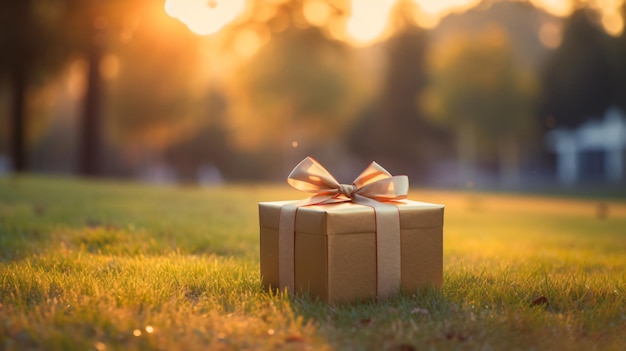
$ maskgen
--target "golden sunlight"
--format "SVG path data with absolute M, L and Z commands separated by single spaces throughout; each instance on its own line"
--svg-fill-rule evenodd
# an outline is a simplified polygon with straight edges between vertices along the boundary
M 366 45 L 379 40 L 387 30 L 390 13 L 399 0 L 351 0 L 351 10 L 343 29 L 335 28 L 337 23 L 330 21 L 332 10 L 328 2 L 321 0 L 309 0 L 303 3 L 303 16 L 308 23 L 315 26 L 328 26 L 333 33 L 345 32 L 353 44 Z M 194 32 L 201 35 L 206 35 L 215 33 L 243 13 L 249 1 L 243 0 L 165 0 L 165 9 L 167 14 L 182 21 Z M 442 17 L 454 11 L 461 12 L 480 4 L 481 0 L 410 0 L 419 6 L 415 18 L 425 27 L 434 27 Z M 601 23 L 607 33 L 616 36 L 624 32 L 624 19 L 618 10 L 625 0 L 581 0 L 581 2 L 597 10 L 600 15 Z M 529 0 L 536 6 L 556 16 L 567 16 L 578 6 L 579 2 L 568 0 Z M 253 54 L 260 46 L 258 33 L 246 33 L 239 38 L 237 45 L 245 56 Z M 555 28 L 547 27 L 542 29 L 540 36 L 543 44 L 548 47 L 556 47 L 560 41 L 560 34 Z M 252 44 L 250 49 L 242 49 L 248 43 Z
M 177 19 L 186 24 L 191 31 L 201 35 L 207 35 L 215 33 L 232 21 L 243 12 L 247 0 L 166 0 L 165 5 L 165 10 L 168 15 Z
M 319 0 L 310 0 L 305 2 L 303 6 L 303 10 L 305 18 L 310 24 L 317 26 L 323 26 L 327 24 L 329 20 L 331 13 L 331 9 L 329 5 L 325 1 Z
M 449 12 L 453 9 L 466 8 L 477 5 L 481 0 L 412 0 L 418 4 L 422 11 L 429 15 L 439 17 L 443 16 L 445 13 Z
M 347 32 L 352 40 L 361 45 L 368 44 L 377 40 L 383 35 L 387 26 L 390 13 L 394 5 L 398 4 L 398 0 L 352 0 L 351 16 L 347 20 Z M 432 27 L 438 23 L 439 19 L 451 11 L 467 9 L 478 4 L 481 0 L 412 0 L 419 8 L 420 13 L 416 14 L 419 23 L 427 27 Z
M 369 1 L 352 1 L 352 12 L 347 24 L 347 30 L 349 35 L 360 44 L 366 44 L 374 41 L 383 33 L 386 28 L 390 12 L 397 0 L 371 0 Z
M 562 0 L 531 0 L 530 2 L 534 5 L 538 7 L 543 9 L 548 12 L 558 16 L 566 16 L 570 14 L 574 9 L 574 1 Z
M 255 54 L 258 50 L 262 44 L 261 39 L 257 32 L 253 30 L 247 29 L 242 29 L 236 36 L 234 45 L 237 52 L 244 57 L 249 57 Z
M 606 32 L 614 36 L 618 36 L 621 35 L 624 29 L 624 20 L 619 13 L 615 12 L 609 12 L 603 14 L 602 19 L 602 24 Z

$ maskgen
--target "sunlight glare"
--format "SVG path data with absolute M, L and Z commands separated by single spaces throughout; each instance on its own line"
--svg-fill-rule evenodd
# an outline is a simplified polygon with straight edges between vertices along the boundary
M 177 19 L 186 24 L 190 30 L 200 35 L 207 35 L 215 33 L 232 21 L 243 12 L 246 4 L 246 0 L 166 0 L 165 5 L 165 10 L 168 15 Z
M 554 0 L 531 0 L 531 3 L 536 6 L 543 9 L 552 14 L 559 16 L 566 16 L 570 14 L 574 9 L 574 1 Z
M 390 12 L 396 0 L 376 0 L 364 1 L 352 0 L 352 13 L 347 22 L 347 30 L 349 35 L 354 39 L 361 44 L 369 43 L 377 39 L 386 29 Z
M 332 14 L 333 9 L 328 2 L 321 0 L 305 0 L 303 4 L 301 16 L 306 23 L 320 27 L 328 27 L 332 37 L 345 39 L 347 35 L 355 45 L 367 45 L 381 39 L 388 27 L 390 12 L 399 0 L 350 0 L 351 9 L 346 21 L 334 21 Z M 181 21 L 192 31 L 202 36 L 215 33 L 244 13 L 249 1 L 243 0 L 165 0 L 165 10 L 168 15 Z M 423 27 L 430 28 L 435 27 L 441 18 L 452 12 L 462 12 L 479 4 L 482 0 L 412 0 L 419 8 L 415 15 L 417 20 Z M 619 12 L 619 7 L 625 0 L 583 0 L 583 2 L 598 10 L 601 16 L 601 22 L 607 33 L 618 37 L 624 30 L 624 18 Z M 533 5 L 557 16 L 568 16 L 580 4 L 576 1 L 560 0 L 529 0 Z M 251 56 L 265 41 L 265 35 L 258 33 L 245 33 L 239 36 L 236 46 L 244 56 Z M 560 33 L 552 26 L 548 25 L 541 28 L 540 39 L 544 46 L 552 48 L 560 44 Z M 280 32 L 287 28 L 290 22 L 289 16 L 279 15 L 271 22 L 271 31 Z M 260 6 L 261 10 L 267 12 L 261 17 L 268 18 L 276 15 L 274 6 Z M 273 3 L 279 3 L 283 0 L 273 0 Z
M 481 0 L 412 0 L 417 4 L 423 12 L 429 15 L 439 17 L 448 12 L 456 8 L 466 8 L 470 6 L 476 5 Z

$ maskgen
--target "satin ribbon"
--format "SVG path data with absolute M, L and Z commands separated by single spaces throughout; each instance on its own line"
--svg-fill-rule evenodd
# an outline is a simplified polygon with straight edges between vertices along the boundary
M 406 199 L 408 191 L 408 176 L 393 176 L 381 166 L 373 162 L 356 178 L 352 184 L 340 184 L 324 167 L 311 157 L 307 157 L 296 166 L 289 175 L 287 181 L 291 186 L 298 190 L 315 194 L 309 198 L 284 205 L 281 209 L 278 235 L 279 247 L 279 285 L 281 289 L 287 288 L 290 293 L 294 293 L 295 285 L 295 227 L 296 215 L 298 207 L 313 205 L 343 202 L 352 202 L 374 208 L 376 227 L 377 285 L 377 298 L 382 299 L 395 295 L 400 287 L 401 272 L 400 257 L 400 226 L 399 215 L 397 207 L 385 202 Z

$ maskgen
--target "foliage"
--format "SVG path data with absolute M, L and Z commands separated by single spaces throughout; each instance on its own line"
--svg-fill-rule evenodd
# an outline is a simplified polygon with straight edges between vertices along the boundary
M 383 160 L 392 169 L 406 169 L 410 166 L 412 172 L 426 176 L 423 170 L 428 168 L 430 162 L 440 157 L 447 141 L 444 134 L 437 130 L 426 117 L 422 107 L 416 104 L 416 96 L 422 94 L 427 84 L 425 59 L 429 49 L 428 32 L 417 25 L 413 16 L 415 4 L 403 0 L 394 7 L 390 21 L 395 33 L 385 43 L 380 45 L 380 50 L 384 52 L 385 61 L 382 69 L 383 81 L 372 101 L 364 107 L 350 135 L 349 145 L 353 153 L 367 160 Z
M 590 118 L 597 117 L 603 114 L 614 101 L 616 86 L 615 71 L 611 64 L 611 58 L 608 51 L 610 37 L 591 19 L 592 13 L 586 9 L 580 9 L 574 13 L 567 19 L 563 33 L 562 43 L 552 55 L 543 72 L 542 83 L 544 89 L 542 113 L 545 117 L 550 116 L 554 117 L 554 125 L 571 128 L 579 125 Z
M 27 167 L 27 141 L 29 113 L 27 99 L 28 89 L 35 83 L 41 83 L 45 78 L 58 69 L 66 56 L 64 41 L 59 39 L 63 36 L 56 25 L 62 17 L 62 6 L 56 2 L 45 0 L 25 0 L 23 1 L 5 1 L 0 4 L 0 23 L 2 27 L 0 34 L 0 87 L 7 86 L 10 98 L 10 127 L 5 130 L 10 130 L 11 144 L 10 150 L 13 166 L 16 172 L 23 172 Z
M 418 98 L 433 119 L 453 130 L 457 137 L 457 156 L 459 160 L 459 184 L 470 184 L 477 181 L 475 168 L 477 163 L 497 157 L 501 182 L 507 186 L 518 186 L 519 182 L 520 144 L 529 139 L 534 129 L 533 118 L 538 87 L 534 75 L 524 70 L 516 59 L 513 49 L 505 30 L 495 24 L 479 35 L 466 35 L 460 34 L 445 41 L 432 51 L 429 59 L 430 75 L 430 85 Z
M 125 30 L 120 31 L 120 40 L 110 44 L 109 57 L 117 62 L 118 70 L 108 85 L 108 94 L 104 95 L 110 100 L 107 112 L 106 125 L 111 141 L 134 156 L 141 155 L 144 151 L 159 152 L 212 122 L 214 118 L 206 108 L 210 98 L 207 84 L 208 78 L 202 74 L 201 65 L 209 64 L 201 54 L 202 38 L 189 31 L 182 23 L 168 17 L 163 11 L 161 2 L 145 5 L 140 11 L 134 11 L 132 21 Z
M 194 167 L 209 158 L 214 162 L 222 150 L 234 159 L 219 168 L 237 178 L 253 176 L 251 163 L 265 165 L 266 178 L 270 178 L 296 154 L 345 155 L 380 160 L 390 167 L 428 176 L 424 170 L 450 161 L 452 135 L 475 141 L 478 163 L 494 166 L 495 154 L 503 150 L 500 161 L 528 156 L 543 143 L 528 138 L 547 116 L 551 126 L 574 126 L 602 113 L 611 103 L 626 106 L 626 35 L 610 39 L 584 9 L 566 19 L 563 45 L 554 51 L 539 47 L 536 30 L 549 16 L 529 4 L 507 3 L 445 18 L 452 26 L 427 29 L 416 27 L 414 1 L 398 1 L 385 41 L 361 50 L 338 40 L 349 16 L 349 1 L 311 0 L 268 1 L 250 0 L 247 12 L 212 37 L 197 36 L 165 13 L 162 1 L 134 0 L 26 0 L 3 2 L 0 6 L 0 49 L 0 105 L 11 103 L 7 96 L 17 96 L 15 119 L 23 125 L 1 121 L 0 140 L 29 133 L 38 137 L 39 150 L 23 152 L 48 171 L 71 172 L 77 170 L 73 154 L 83 154 L 83 159 L 119 164 L 127 176 L 150 163 L 168 161 L 182 173 L 192 174 Z M 75 96 L 66 97 L 61 77 L 51 85 L 46 78 L 66 73 L 68 65 L 81 68 Z M 436 40 L 458 28 L 482 28 L 474 23 L 493 21 L 502 25 L 478 36 L 462 35 L 441 44 Z M 31 87 L 45 81 L 45 89 L 56 90 L 54 107 L 38 108 Z M 84 142 L 69 142 L 62 152 L 63 164 L 56 164 L 45 143 L 72 137 Z M 551 54 L 540 83 L 526 68 Z M 227 105 L 217 118 L 209 100 L 216 90 Z M 92 115 L 101 120 L 88 133 L 85 121 L 66 114 Z M 99 135 L 103 138 L 101 156 L 90 154 Z M 11 90 L 4 90 L 8 77 L 23 72 Z M 50 114 L 56 120 L 49 126 L 33 126 Z M 309 10 L 317 8 L 324 13 L 312 21 Z M 536 103 L 539 95 L 542 103 L 541 118 L 537 118 Z M 514 141 L 505 148 L 500 138 Z M 473 137 L 459 135 L 469 129 Z M 112 163 L 107 155 L 120 156 Z M 85 63 L 93 55 L 94 63 Z
M 272 41 L 262 48 L 254 59 L 240 69 L 232 83 L 236 101 L 241 105 L 233 123 L 240 132 L 237 143 L 247 149 L 252 149 L 262 144 L 279 148 L 289 144 L 294 140 L 315 145 L 321 141 L 337 137 L 345 128 L 348 116 L 346 111 L 353 99 L 353 86 L 355 81 L 350 68 L 350 53 L 345 44 L 329 39 L 318 29 L 313 27 L 304 29 L 290 27 L 284 31 L 273 35 Z
M 292 298 L 263 291 L 259 281 L 257 202 L 301 197 L 283 186 L 229 186 L 222 188 L 158 188 L 122 183 L 100 183 L 62 179 L 0 177 L 0 345 L 7 350 L 36 349 L 125 349 L 129 350 L 284 349 L 459 350 L 492 349 L 578 350 L 583 349 L 621 350 L 626 340 L 626 246 L 622 238 L 626 220 L 626 205 L 622 202 L 489 194 L 416 191 L 411 198 L 446 204 L 444 248 L 445 281 L 442 291 L 425 290 L 381 302 L 331 306 L 304 298 Z
M 0 21 L 3 29 L 0 33 L 0 49 L 3 53 L 0 57 L 0 83 L 6 83 L 13 71 L 19 66 L 25 66 L 29 71 L 29 83 L 42 82 L 44 78 L 61 65 L 66 54 L 66 43 L 59 42 L 60 33 L 57 24 L 63 17 L 63 5 L 55 1 L 45 0 L 26 0 L 22 1 L 5 1 L 0 4 Z
M 506 33 L 495 25 L 476 37 L 471 37 L 460 34 L 435 48 L 430 56 L 429 65 L 431 70 L 430 85 L 425 94 L 420 97 L 431 117 L 456 129 L 473 126 L 482 138 L 513 137 L 522 137 L 530 131 L 531 117 L 533 113 L 533 100 L 537 93 L 537 85 L 532 74 L 523 70 L 518 66 Z

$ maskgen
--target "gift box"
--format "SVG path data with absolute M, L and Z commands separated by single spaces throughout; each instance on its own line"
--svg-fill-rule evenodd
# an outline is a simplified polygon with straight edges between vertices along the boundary
M 368 206 L 347 202 L 343 203 L 298 207 L 295 225 L 294 265 L 295 293 L 304 293 L 327 302 L 336 303 L 373 299 L 377 297 L 377 245 L 374 209 Z M 398 209 L 400 221 L 400 286 L 402 290 L 410 293 L 429 285 L 440 288 L 443 280 L 443 205 L 405 200 L 393 203 Z M 281 208 L 289 202 L 263 202 L 259 204 L 261 276 L 264 287 L 279 288 L 279 256 L 278 228 Z
M 395 295 L 401 290 L 411 293 L 424 286 L 441 287 L 443 279 L 443 205 L 406 200 L 409 179 L 405 176 L 392 176 L 375 162 L 360 174 L 351 185 L 340 184 L 315 160 L 306 157 L 289 175 L 288 181 L 294 188 L 315 194 L 308 199 L 296 201 L 259 202 L 261 278 L 265 288 L 287 289 L 290 293 L 305 294 L 332 303 L 338 303 L 372 299 L 384 299 Z

